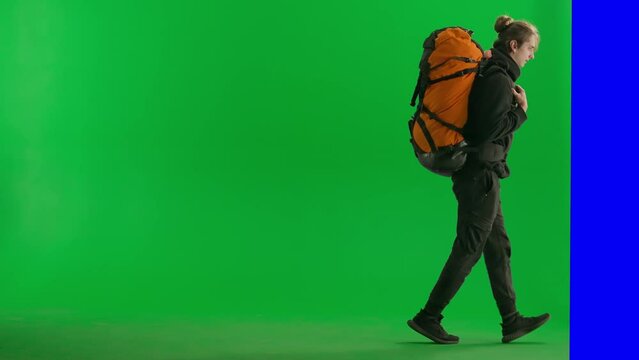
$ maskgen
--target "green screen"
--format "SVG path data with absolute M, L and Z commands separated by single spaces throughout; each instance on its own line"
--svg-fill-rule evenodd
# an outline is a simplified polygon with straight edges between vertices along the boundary
M 474 38 L 487 50 L 495 38 L 494 21 L 501 13 L 533 22 L 542 34 L 536 58 L 524 68 L 518 83 L 528 92 L 528 120 L 516 134 L 509 160 L 512 176 L 502 182 L 502 206 L 513 249 L 512 269 L 519 310 L 527 316 L 549 311 L 554 319 L 538 334 L 561 344 L 553 354 L 568 357 L 569 285 L 571 2 L 550 0 L 433 2 L 429 1 L 183 1 L 26 1 L 4 1 L 0 6 L 0 303 L 4 331 L 14 333 L 23 320 L 32 326 L 43 320 L 52 328 L 70 319 L 191 319 L 195 321 L 259 321 L 260 332 L 285 335 L 286 324 L 375 321 L 390 327 L 397 341 L 427 342 L 404 324 L 423 306 L 449 253 L 455 235 L 456 207 L 450 179 L 428 172 L 417 163 L 408 140 L 407 122 L 414 109 L 409 106 L 425 37 L 442 26 L 461 26 L 474 30 Z M 499 342 L 499 318 L 482 259 L 444 313 L 446 330 L 473 339 L 463 328 L 485 330 L 489 340 Z M 202 356 L 248 348 L 229 334 L 242 334 L 242 328 L 225 331 L 227 341 Z M 284 343 L 277 349 L 283 354 L 290 344 Z M 401 349 L 391 355 L 401 359 Z

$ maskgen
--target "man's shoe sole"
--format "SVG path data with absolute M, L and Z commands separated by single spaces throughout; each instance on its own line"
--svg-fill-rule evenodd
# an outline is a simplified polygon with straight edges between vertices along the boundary
M 547 317 L 540 322 L 532 326 L 527 328 L 521 329 L 511 334 L 502 337 L 502 343 L 508 343 L 513 341 L 537 329 L 543 325 L 550 319 L 550 315 L 547 316 Z
M 407 321 L 408 326 L 415 331 L 424 336 L 428 338 L 434 342 L 440 344 L 456 344 L 460 341 L 458 340 L 448 340 L 440 338 L 426 331 L 415 322 L 413 319 Z

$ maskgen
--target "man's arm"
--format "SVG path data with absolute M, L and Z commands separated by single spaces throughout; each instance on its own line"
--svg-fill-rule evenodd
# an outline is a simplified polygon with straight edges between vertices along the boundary
M 517 130 L 527 118 L 526 112 L 519 106 L 513 109 L 512 102 L 514 94 L 509 79 L 501 74 L 495 74 L 483 79 L 476 90 L 477 97 L 473 102 L 475 107 L 472 111 L 475 117 L 481 121 L 476 130 L 484 141 L 492 141 L 503 137 Z

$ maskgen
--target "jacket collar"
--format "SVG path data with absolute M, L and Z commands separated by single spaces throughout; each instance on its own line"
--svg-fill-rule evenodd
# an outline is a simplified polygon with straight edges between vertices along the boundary
M 510 55 L 497 48 L 491 49 L 492 55 L 488 62 L 494 64 L 503 68 L 509 75 L 513 81 L 517 80 L 521 73 L 521 69 L 520 68 Z

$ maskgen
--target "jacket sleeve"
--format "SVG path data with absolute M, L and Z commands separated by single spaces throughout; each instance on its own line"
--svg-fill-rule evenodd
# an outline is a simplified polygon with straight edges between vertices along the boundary
M 527 118 L 526 114 L 519 105 L 513 108 L 513 103 L 512 84 L 506 76 L 501 74 L 496 74 L 485 79 L 476 90 L 479 95 L 474 104 L 474 113 L 477 118 L 481 120 L 481 130 L 477 129 L 481 134 L 484 141 L 494 141 L 510 134 L 517 130 L 524 122 Z

